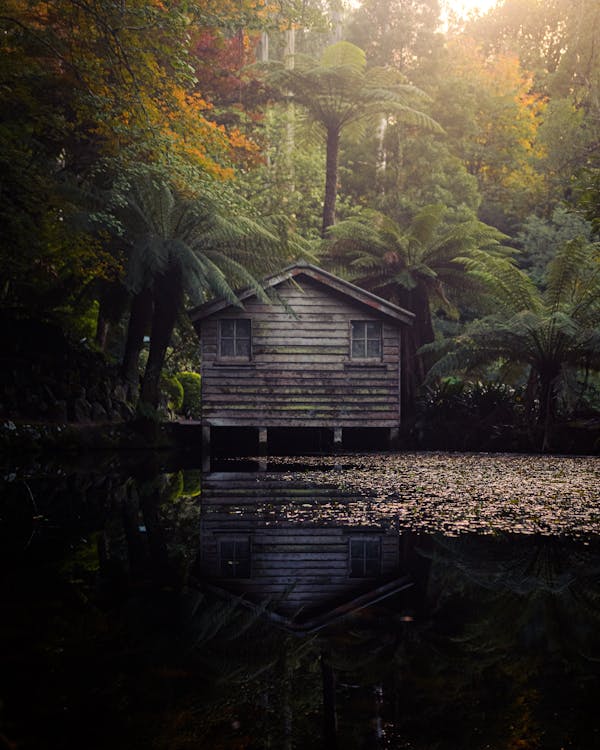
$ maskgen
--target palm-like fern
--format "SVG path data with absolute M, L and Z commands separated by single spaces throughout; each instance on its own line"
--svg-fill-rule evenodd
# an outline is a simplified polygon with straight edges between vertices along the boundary
M 257 277 L 271 271 L 304 251 L 303 242 L 288 233 L 283 220 L 259 221 L 253 217 L 228 210 L 207 193 L 193 197 L 181 195 L 170 185 L 148 173 L 143 173 L 133 183 L 121 216 L 128 253 L 126 284 L 134 296 L 123 369 L 127 378 L 137 371 L 137 363 L 144 326 L 144 318 L 152 318 L 150 350 L 142 385 L 142 400 L 156 407 L 158 400 L 158 385 L 165 354 L 177 316 L 186 294 L 197 304 L 212 296 L 222 296 L 233 304 L 240 304 L 234 290 L 241 287 L 253 288 L 260 297 L 266 298 Z
M 311 121 L 320 128 L 326 139 L 327 151 L 325 196 L 323 214 L 323 232 L 334 223 L 337 183 L 339 145 L 341 132 L 360 123 L 366 124 L 383 114 L 393 115 L 402 120 L 430 130 L 441 132 L 441 126 L 414 105 L 426 98 L 424 93 L 415 87 L 405 83 L 397 72 L 377 68 L 367 69 L 365 52 L 349 42 L 338 42 L 327 48 L 319 61 L 304 55 L 294 57 L 294 66 L 291 70 L 282 63 L 269 63 L 268 67 L 270 83 L 284 92 L 305 109 Z
M 465 271 L 471 257 L 484 256 L 494 259 L 505 259 L 511 251 L 502 244 L 505 235 L 475 219 L 449 225 L 446 221 L 446 210 L 442 205 L 425 206 L 417 215 L 408 229 L 404 229 L 392 219 L 376 211 L 366 210 L 328 229 L 328 257 L 333 267 L 345 269 L 353 281 L 414 312 L 417 317 L 411 333 L 409 356 L 412 361 L 406 374 L 420 382 L 424 376 L 424 364 L 417 352 L 422 346 L 434 340 L 432 309 L 442 309 L 452 316 L 458 314 L 453 300 L 462 295 L 481 296 L 485 287 L 485 280 Z
M 468 372 L 492 362 L 519 363 L 528 369 L 532 404 L 537 402 L 539 420 L 544 426 L 543 449 L 549 448 L 550 428 L 556 409 L 560 385 L 569 371 L 577 368 L 600 370 L 600 244 L 573 239 L 561 247 L 547 268 L 545 291 L 538 290 L 523 272 L 508 261 L 476 255 L 464 261 L 470 273 L 487 284 L 496 305 L 496 313 L 475 322 L 457 339 L 428 347 L 444 354 L 429 371 L 429 379 L 456 372 Z

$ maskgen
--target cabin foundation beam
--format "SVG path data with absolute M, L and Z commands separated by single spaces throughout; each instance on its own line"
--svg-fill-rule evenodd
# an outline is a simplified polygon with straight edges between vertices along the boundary
M 342 448 L 343 436 L 341 427 L 335 427 L 333 430 L 333 447 L 338 450 Z
M 258 429 L 259 456 L 266 456 L 268 453 L 268 431 L 266 427 L 262 427 Z
M 202 472 L 210 472 L 211 456 L 211 429 L 210 425 L 202 425 Z

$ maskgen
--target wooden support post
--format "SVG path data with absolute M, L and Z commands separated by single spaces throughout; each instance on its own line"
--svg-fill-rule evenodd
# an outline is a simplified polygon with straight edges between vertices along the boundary
M 334 449 L 342 449 L 342 427 L 335 427 L 333 430 L 333 445 Z
M 268 451 L 268 429 L 263 427 L 258 429 L 259 453 L 262 456 L 267 455 Z
M 389 448 L 397 448 L 399 444 L 399 438 L 400 432 L 398 427 L 390 428 L 389 441 Z
M 211 430 L 210 425 L 202 425 L 202 472 L 210 472 L 211 464 Z

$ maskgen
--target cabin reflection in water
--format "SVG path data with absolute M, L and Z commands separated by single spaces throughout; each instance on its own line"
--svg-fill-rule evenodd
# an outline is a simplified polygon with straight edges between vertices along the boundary
M 206 476 L 203 486 L 200 544 L 196 572 L 202 584 L 227 596 L 241 597 L 247 605 L 265 607 L 271 619 L 296 632 L 310 632 L 411 586 L 410 579 L 402 571 L 400 537 L 397 530 L 342 521 L 309 521 L 293 512 L 295 507 L 310 503 L 318 517 L 318 502 L 329 503 L 332 499 L 324 489 L 295 487 L 284 481 L 260 481 L 260 475 L 213 475 Z

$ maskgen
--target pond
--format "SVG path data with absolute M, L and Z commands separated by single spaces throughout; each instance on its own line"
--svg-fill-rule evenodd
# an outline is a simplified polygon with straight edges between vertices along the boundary
M 125 465 L 110 456 L 73 469 L 58 465 L 5 469 L 1 481 L 0 747 L 30 750 L 246 748 L 392 748 L 416 750 L 600 748 L 600 458 L 427 453 L 379 454 L 222 461 L 206 473 L 148 456 Z

